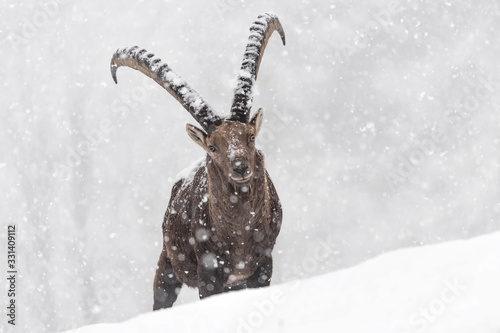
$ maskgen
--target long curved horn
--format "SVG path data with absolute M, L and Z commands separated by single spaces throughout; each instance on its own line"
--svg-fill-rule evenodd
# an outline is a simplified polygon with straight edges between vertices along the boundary
M 258 74 L 259 69 L 262 58 L 269 39 L 272 34 L 276 29 L 280 35 L 284 46 L 286 43 L 285 34 L 278 17 L 270 13 L 265 13 L 260 15 L 250 28 L 251 33 L 249 37 L 241 67 L 237 81 L 234 98 L 232 103 L 230 120 L 239 121 L 248 124 L 250 111 L 252 106 L 253 96 L 252 89 Z
M 173 97 L 179 101 L 182 105 L 208 133 L 211 133 L 216 127 L 222 123 L 221 119 L 196 91 L 189 86 L 186 81 L 172 71 L 170 67 L 152 54 L 134 45 L 133 47 L 118 49 L 114 54 L 111 61 L 111 74 L 116 84 L 117 82 L 116 72 L 119 66 L 126 66 L 137 70 L 150 77 L 170 93 Z

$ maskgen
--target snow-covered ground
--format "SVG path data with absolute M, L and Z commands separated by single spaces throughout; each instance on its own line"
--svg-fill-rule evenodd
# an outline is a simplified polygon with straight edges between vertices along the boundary
M 141 315 L 136 318 L 117 324 L 100 324 L 76 329 L 71 333 L 125 333 L 146 332 L 150 333 L 179 332 L 246 332 L 290 333 L 315 332 L 403 333 L 418 332 L 454 333 L 500 333 L 500 232 L 468 240 L 461 240 L 435 245 L 400 250 L 385 254 L 355 267 L 308 279 L 295 281 L 258 290 L 247 290 L 223 294 L 205 300 L 160 311 Z
M 195 121 L 168 93 L 136 71 L 120 69 L 118 86 L 113 83 L 108 66 L 116 48 L 138 44 L 162 58 L 220 113 L 228 113 L 251 22 L 262 12 L 272 11 L 281 19 L 288 43 L 284 47 L 276 34 L 270 40 L 260 68 L 253 108 L 265 107 L 264 125 L 256 143 L 266 155 L 266 166 L 281 198 L 284 215 L 282 229 L 274 253 L 276 286 L 349 268 L 385 252 L 488 234 L 500 230 L 500 40 L 500 2 L 491 0 L 316 0 L 186 0 L 182 1 L 124 0 L 3 0 L 0 9 L 0 199 L 1 225 L 17 225 L 18 319 L 16 327 L 5 326 L 5 332 L 60 332 L 90 324 L 123 321 L 151 311 L 153 278 L 162 241 L 161 224 L 175 176 L 204 154 L 185 132 L 185 124 Z M 6 229 L 0 230 L 0 267 L 6 267 Z M 198 301 L 195 292 L 183 290 L 177 305 Z M 432 300 L 430 296 L 417 304 L 423 307 Z M 440 280 L 436 293 L 447 285 Z M 5 318 L 6 307 L 1 307 L 0 318 Z M 8 300 L 2 291 L 0 305 Z M 398 297 L 389 289 L 387 298 Z

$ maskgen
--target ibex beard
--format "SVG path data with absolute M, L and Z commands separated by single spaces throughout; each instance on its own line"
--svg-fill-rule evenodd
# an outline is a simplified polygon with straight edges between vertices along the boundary
M 183 177 L 174 184 L 162 227 L 164 240 L 154 281 L 154 310 L 171 307 L 176 300 L 182 285 L 198 288 L 200 299 L 227 291 L 268 286 L 271 280 L 273 264 L 271 253 L 280 230 L 282 218 L 281 204 L 273 184 L 265 168 L 263 153 L 255 148 L 255 142 L 263 122 L 263 109 L 259 109 L 251 119 L 252 91 L 267 41 L 274 31 L 278 31 L 285 44 L 285 36 L 278 18 L 272 14 L 266 13 L 259 16 L 250 28 L 251 32 L 242 64 L 229 119 L 221 119 L 193 88 L 151 53 L 137 47 L 119 49 L 114 55 L 111 62 L 112 75 L 116 82 L 117 67 L 127 66 L 138 70 L 152 78 L 176 98 L 201 125 L 202 129 L 189 124 L 185 128 L 190 138 L 205 150 L 206 156 L 192 171 L 189 177 Z

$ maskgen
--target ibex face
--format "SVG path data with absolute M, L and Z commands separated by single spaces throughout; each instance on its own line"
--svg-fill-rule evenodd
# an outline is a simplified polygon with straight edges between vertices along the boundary
M 241 186 L 249 184 L 252 181 L 255 170 L 255 141 L 261 127 L 263 118 L 263 109 L 259 109 L 257 113 L 249 123 L 247 124 L 236 121 L 226 120 L 212 132 L 208 134 L 193 125 L 188 124 L 186 128 L 190 137 L 205 150 L 213 162 L 220 175 L 236 186 Z

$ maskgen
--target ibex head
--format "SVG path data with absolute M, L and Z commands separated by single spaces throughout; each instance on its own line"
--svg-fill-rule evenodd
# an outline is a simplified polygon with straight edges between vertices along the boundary
M 201 129 L 189 124 L 185 127 L 190 137 L 205 150 L 219 172 L 229 177 L 229 181 L 238 185 L 243 185 L 249 183 L 255 170 L 255 140 L 259 132 L 263 118 L 263 110 L 259 109 L 251 121 L 249 118 L 253 100 L 253 86 L 256 80 L 264 51 L 270 37 L 275 30 L 280 34 L 283 44 L 285 44 L 285 35 L 278 18 L 273 14 L 266 13 L 259 16 L 250 28 L 250 34 L 238 78 L 232 105 L 230 118 L 226 119 L 220 118 L 203 98 L 180 77 L 172 71 L 170 67 L 152 54 L 136 46 L 130 48 L 118 49 L 111 60 L 111 70 L 113 78 L 117 83 L 116 72 L 118 67 L 125 66 L 138 70 L 150 77 L 174 96 L 202 127 Z
M 212 132 L 208 134 L 192 125 L 187 124 L 186 128 L 190 137 L 208 153 L 211 162 L 220 173 L 228 176 L 230 181 L 236 185 L 246 185 L 252 180 L 255 169 L 255 141 L 260 129 L 263 118 L 263 109 L 259 109 L 257 113 L 248 124 L 236 121 L 226 120 Z

